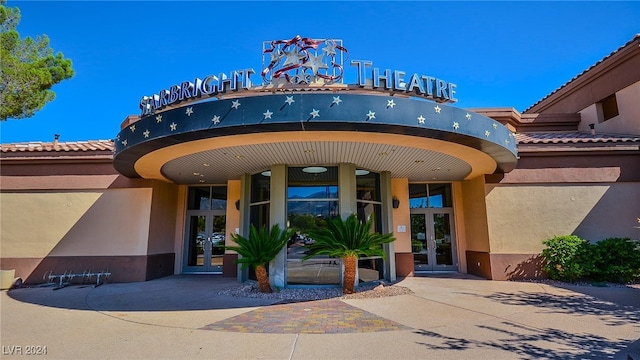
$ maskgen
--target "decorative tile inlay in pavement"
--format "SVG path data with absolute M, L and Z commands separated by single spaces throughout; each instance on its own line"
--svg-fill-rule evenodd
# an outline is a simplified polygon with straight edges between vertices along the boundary
M 411 328 L 390 320 L 385 319 L 335 299 L 323 300 L 289 304 L 267 306 L 208 325 L 201 328 L 207 330 L 252 333 L 305 333 L 309 334 L 375 332 L 401 330 L 411 330 Z

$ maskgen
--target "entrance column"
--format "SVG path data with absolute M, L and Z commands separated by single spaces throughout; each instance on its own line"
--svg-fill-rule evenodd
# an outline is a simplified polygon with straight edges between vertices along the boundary
M 249 204 L 251 197 L 251 176 L 248 174 L 242 174 L 240 184 L 239 215 L 239 234 L 248 238 L 250 231 L 250 209 Z M 237 266 L 237 278 L 238 282 L 244 282 L 248 280 L 248 268 L 242 270 L 242 264 L 238 263 Z
M 278 224 L 281 229 L 286 229 L 287 225 L 287 167 L 283 164 L 271 166 L 270 197 L 270 217 L 269 222 L 271 226 Z M 286 287 L 286 281 L 287 277 L 286 270 L 286 255 L 287 249 L 286 245 L 269 265 L 269 275 L 271 285 L 282 288 Z
M 391 177 L 390 172 L 386 171 L 380 173 L 380 190 L 381 188 L 382 216 L 381 222 L 382 228 L 382 233 L 393 233 L 393 220 L 392 216 L 393 208 L 392 206 L 393 198 L 391 190 Z M 394 242 L 382 245 L 385 253 L 386 253 L 386 259 L 384 262 L 384 278 L 388 281 L 396 281 L 395 249 Z
M 340 215 L 343 220 L 352 214 L 357 213 L 356 190 L 356 183 L 355 174 L 356 168 L 355 164 L 343 163 L 338 164 L 338 178 L 339 200 L 339 207 Z

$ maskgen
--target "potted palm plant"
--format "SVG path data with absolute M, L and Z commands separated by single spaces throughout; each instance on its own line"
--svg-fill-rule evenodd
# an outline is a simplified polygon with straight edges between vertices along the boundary
M 307 255 L 302 259 L 305 260 L 317 255 L 325 255 L 342 258 L 344 267 L 343 288 L 343 293 L 350 294 L 354 292 L 358 260 L 360 256 L 380 256 L 385 258 L 386 254 L 381 246 L 384 244 L 396 241 L 392 234 L 382 234 L 371 231 L 373 219 L 363 223 L 359 220 L 355 214 L 351 214 L 345 221 L 338 217 L 327 221 L 327 227 L 322 229 L 312 230 L 309 234 L 314 242 L 308 246 L 308 250 Z
M 250 266 L 254 268 L 261 292 L 266 293 L 272 292 L 266 265 L 273 260 L 286 244 L 290 237 L 290 231 L 286 230 L 281 230 L 278 224 L 272 226 L 269 232 L 265 225 L 258 229 L 251 224 L 249 238 L 244 237 L 238 234 L 231 234 L 232 238 L 238 246 L 225 246 L 225 248 L 237 252 L 240 256 L 236 263 L 241 263 L 243 270 Z

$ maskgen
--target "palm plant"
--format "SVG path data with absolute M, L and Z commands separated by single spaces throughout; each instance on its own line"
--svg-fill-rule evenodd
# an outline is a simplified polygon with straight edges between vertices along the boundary
M 286 230 L 281 230 L 278 224 L 272 226 L 269 232 L 265 225 L 258 229 L 251 224 L 249 238 L 244 237 L 238 234 L 231 235 L 237 246 L 225 246 L 225 249 L 236 251 L 240 256 L 236 262 L 242 264 L 242 269 L 246 269 L 249 265 L 254 268 L 261 292 L 266 293 L 272 292 L 266 267 L 269 262 L 273 260 L 286 244 L 290 237 L 290 231 Z
M 342 258 L 344 266 L 343 293 L 348 294 L 353 293 L 356 279 L 357 264 L 359 256 L 380 256 L 385 258 L 385 253 L 381 245 L 395 241 L 395 239 L 392 234 L 383 234 L 371 232 L 373 219 L 369 219 L 366 223 L 361 222 L 355 214 L 351 214 L 344 222 L 340 217 L 327 221 L 327 228 L 311 230 L 309 234 L 314 241 L 308 248 L 307 255 L 302 259 L 305 260 L 317 255 L 325 255 Z

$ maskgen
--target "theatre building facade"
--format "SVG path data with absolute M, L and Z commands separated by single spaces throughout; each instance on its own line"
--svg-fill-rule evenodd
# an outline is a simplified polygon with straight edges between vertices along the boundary
M 12 269 L 27 283 L 43 282 L 43 274 L 109 270 L 113 282 L 143 281 L 174 274 L 219 274 L 245 281 L 254 275 L 236 265 L 237 254 L 223 246 L 233 244 L 232 233 L 248 235 L 250 226 L 278 226 L 296 230 L 283 251 L 268 265 L 272 284 L 277 286 L 338 285 L 342 279 L 340 259 L 319 256 L 303 261 L 311 230 L 324 227 L 328 219 L 356 214 L 363 221 L 372 220 L 376 232 L 393 233 L 396 240 L 384 247 L 385 257 L 360 258 L 358 269 L 359 281 L 389 280 L 436 271 L 468 273 L 495 280 L 541 277 L 542 241 L 556 235 L 575 234 L 592 241 L 613 237 L 640 238 L 640 35 L 636 37 L 521 113 L 511 108 L 463 109 L 456 107 L 457 85 L 434 75 L 377 67 L 373 61 L 360 59 L 338 40 L 301 38 L 264 42 L 262 51 L 263 65 L 259 73 L 247 68 L 197 77 L 140 98 L 140 113 L 126 117 L 114 140 L 1 144 L 1 269 Z

